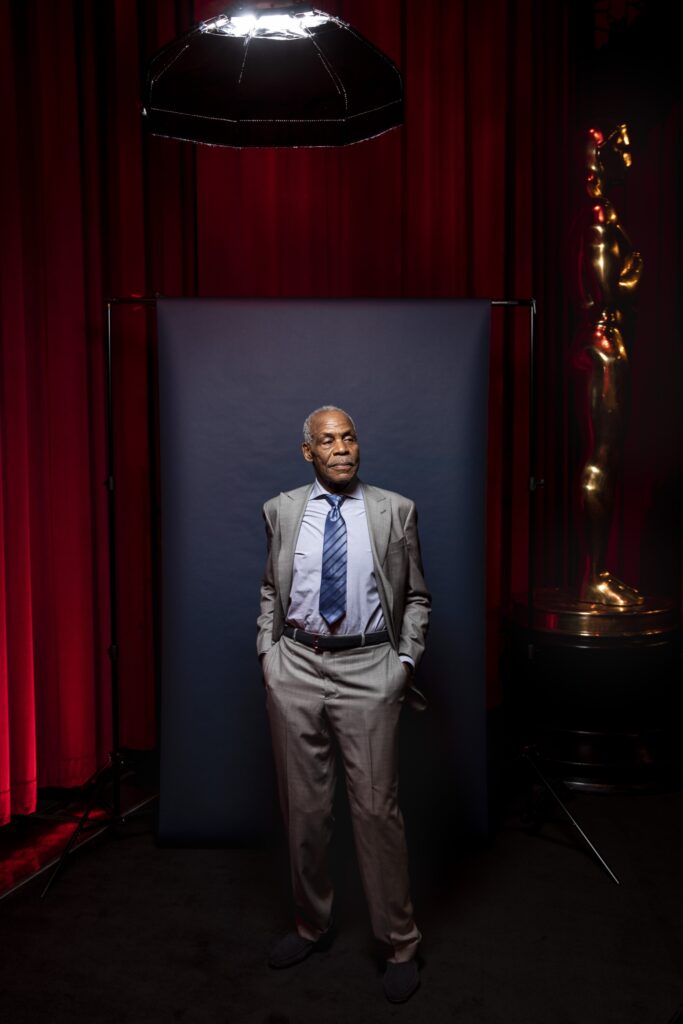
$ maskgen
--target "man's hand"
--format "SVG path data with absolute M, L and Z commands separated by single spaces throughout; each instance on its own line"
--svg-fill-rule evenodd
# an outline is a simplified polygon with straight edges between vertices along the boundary
M 409 691 L 412 685 L 414 676 L 414 667 L 410 662 L 400 659 L 404 669 L 404 683 L 402 692 L 405 694 Z

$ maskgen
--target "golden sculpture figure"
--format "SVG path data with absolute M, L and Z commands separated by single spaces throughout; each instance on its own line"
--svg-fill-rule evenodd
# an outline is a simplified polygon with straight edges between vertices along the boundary
M 513 604 L 515 621 L 539 637 L 554 634 L 557 649 L 574 658 L 586 656 L 588 665 L 594 648 L 585 648 L 585 637 L 606 642 L 614 653 L 617 642 L 646 644 L 649 638 L 671 638 L 680 627 L 680 613 L 675 603 L 655 595 L 644 596 L 612 573 L 607 566 L 607 552 L 627 423 L 630 383 L 630 354 L 634 325 L 634 301 L 644 265 L 640 254 L 633 247 L 619 219 L 614 202 L 614 185 L 622 180 L 632 162 L 628 127 L 622 123 L 606 137 L 594 128 L 588 138 L 585 216 L 583 220 L 580 250 L 580 281 L 583 318 L 573 345 L 573 368 L 577 391 L 575 409 L 585 445 L 578 490 L 582 564 L 580 585 L 569 588 L 533 586 L 531 609 L 528 593 Z M 612 661 L 607 674 L 614 680 L 621 672 Z
M 586 318 L 577 336 L 574 363 L 579 383 L 577 409 L 586 448 L 580 487 L 583 570 L 579 595 L 580 602 L 624 608 L 641 605 L 644 599 L 637 590 L 618 579 L 606 567 L 607 542 L 613 513 L 616 481 L 621 462 L 629 399 L 629 349 L 631 338 L 634 294 L 642 273 L 643 265 L 641 254 L 634 250 L 608 194 L 611 185 L 621 180 L 632 163 L 627 125 L 621 124 L 606 137 L 593 128 L 589 134 L 586 187 L 590 203 L 590 214 L 581 243 L 581 290 Z

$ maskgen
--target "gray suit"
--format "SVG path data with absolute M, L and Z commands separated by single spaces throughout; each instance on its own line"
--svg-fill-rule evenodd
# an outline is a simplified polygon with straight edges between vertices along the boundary
M 389 960 L 411 960 L 420 940 L 410 901 L 403 821 L 397 801 L 398 721 L 404 699 L 417 708 L 425 707 L 422 695 L 407 683 L 407 675 L 398 654 L 408 655 L 417 666 L 423 653 L 431 602 L 423 576 L 414 503 L 398 494 L 362 484 L 377 586 L 390 644 L 318 653 L 282 635 L 291 588 L 295 545 L 312 485 L 278 495 L 263 506 L 269 548 L 262 588 L 257 643 L 263 666 L 281 805 L 288 831 L 297 929 L 305 938 L 318 939 L 329 926 L 333 898 L 325 857 L 331 830 L 336 767 L 333 738 L 337 741 L 343 759 L 359 863 L 375 934 L 386 947 Z

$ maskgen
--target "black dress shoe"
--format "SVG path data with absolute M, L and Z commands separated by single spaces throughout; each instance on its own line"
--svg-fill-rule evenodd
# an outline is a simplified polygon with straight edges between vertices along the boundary
M 306 959 L 317 948 L 317 943 L 300 936 L 295 930 L 284 935 L 274 946 L 271 950 L 268 962 L 270 967 L 278 969 L 292 966 Z
M 393 1003 L 401 1003 L 407 1001 L 414 993 L 420 985 L 420 978 L 417 964 L 414 960 L 398 963 L 388 962 L 386 971 L 383 977 L 383 989 L 388 1000 Z
M 275 944 L 270 953 L 268 962 L 269 966 L 277 969 L 292 966 L 304 960 L 313 952 L 321 952 L 330 948 L 334 935 L 334 922 L 331 922 L 329 928 L 320 937 L 317 941 L 309 940 L 301 936 L 295 931 L 289 932 Z

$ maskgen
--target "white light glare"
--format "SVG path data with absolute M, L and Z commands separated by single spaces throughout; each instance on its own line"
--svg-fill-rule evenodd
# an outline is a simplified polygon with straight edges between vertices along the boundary
M 238 36 L 245 36 L 251 34 L 257 22 L 257 18 L 253 15 L 246 15 L 244 16 L 237 16 L 227 19 L 227 22 L 221 27 L 226 34 Z
M 296 15 L 286 14 L 241 15 L 228 18 L 223 16 L 205 25 L 205 30 L 216 31 L 232 36 L 239 37 L 254 36 L 281 39 L 305 37 L 308 29 L 315 28 L 330 20 L 329 16 L 311 11 L 307 11 Z

